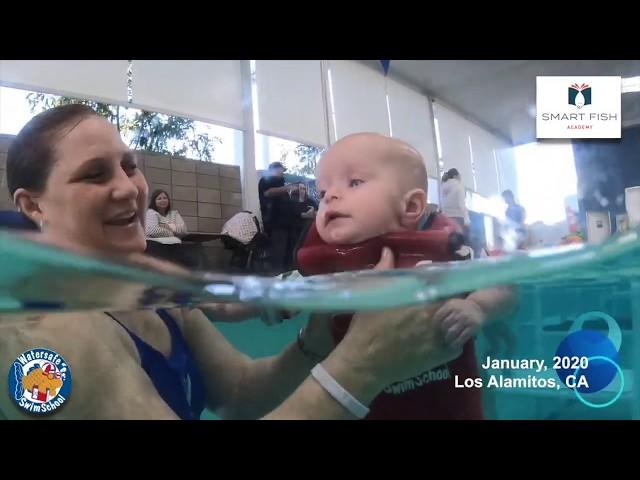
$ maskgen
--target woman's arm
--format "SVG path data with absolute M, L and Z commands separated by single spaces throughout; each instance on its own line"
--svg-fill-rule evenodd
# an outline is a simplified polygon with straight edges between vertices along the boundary
M 295 343 L 290 344 L 279 355 L 253 360 L 233 347 L 198 308 L 187 312 L 183 311 L 183 332 L 200 368 L 204 372 L 203 376 L 208 394 L 208 407 L 225 418 L 244 419 L 253 419 L 261 417 L 274 409 L 296 390 L 307 376 L 315 363 L 302 353 Z
M 187 226 L 186 225 L 183 219 L 180 214 L 176 209 L 175 212 L 175 226 L 176 228 L 173 233 L 180 237 L 185 236 L 188 232 Z
M 187 341 L 204 373 L 210 407 L 226 418 L 283 418 L 317 419 L 328 418 L 352 418 L 351 414 L 332 398 L 308 373 L 316 362 L 308 357 L 293 343 L 278 355 L 261 359 L 253 360 L 235 349 L 198 309 L 183 311 L 183 330 Z M 354 316 L 348 333 L 335 350 L 322 362 L 326 370 L 348 391 L 366 406 L 379 392 L 392 382 L 420 373 L 431 365 L 434 367 L 459 356 L 461 349 L 445 347 L 433 316 L 439 304 L 427 307 L 415 307 L 391 311 L 359 313 Z M 313 342 L 308 345 L 309 349 L 321 354 L 330 352 L 332 344 L 327 317 L 319 317 L 310 323 Z M 386 248 L 378 268 L 393 266 L 393 257 L 391 251 Z
M 304 355 L 294 342 L 285 348 L 283 352 L 275 356 L 253 360 L 235 349 L 198 310 L 192 310 L 185 318 L 184 328 L 185 336 L 204 374 L 206 387 L 209 394 L 209 407 L 221 416 L 230 419 L 254 419 L 262 417 L 266 419 L 343 419 L 354 418 L 349 412 L 332 398 L 309 374 L 316 362 Z M 323 363 L 326 370 L 362 403 L 369 404 L 386 385 L 365 365 L 359 366 L 357 361 L 351 361 L 342 353 L 328 357 Z

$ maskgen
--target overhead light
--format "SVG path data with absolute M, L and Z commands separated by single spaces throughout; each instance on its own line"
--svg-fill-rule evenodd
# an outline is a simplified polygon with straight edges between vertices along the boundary
M 636 77 L 622 78 L 622 93 L 640 92 L 640 76 L 634 76 Z

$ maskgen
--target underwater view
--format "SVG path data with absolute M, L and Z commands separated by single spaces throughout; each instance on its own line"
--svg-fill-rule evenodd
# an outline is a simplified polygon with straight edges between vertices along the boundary
M 259 317 L 236 323 L 216 323 L 217 327 L 236 348 L 254 359 L 276 354 L 292 342 L 312 311 L 377 310 L 425 304 L 472 290 L 506 284 L 515 287 L 517 309 L 504 320 L 486 327 L 476 338 L 476 356 L 481 369 L 482 391 L 485 416 L 489 419 L 631 419 L 639 416 L 638 385 L 640 370 L 638 343 L 640 315 L 640 242 L 637 231 L 628 231 L 596 246 L 576 245 L 499 257 L 381 272 L 365 271 L 309 277 L 290 275 L 285 278 L 199 274 L 183 278 L 136 267 L 73 255 L 21 239 L 11 234 L 0 234 L 0 292 L 0 312 L 4 312 L 3 322 L 9 322 L 21 313 L 171 307 L 208 302 L 246 302 L 269 309 L 297 311 L 291 318 L 271 325 Z M 571 345 L 566 342 L 573 333 L 587 330 L 596 334 Z M 58 279 L 61 273 L 70 287 L 60 288 Z M 566 376 L 580 369 L 573 384 Z M 205 412 L 203 418 L 218 418 L 211 412 Z M 589 358 L 607 354 L 611 360 Z M 398 383 L 400 389 L 412 387 L 408 384 Z
M 0 60 L 0 420 L 324 420 L 487 421 L 640 420 L 640 64 L 639 60 Z

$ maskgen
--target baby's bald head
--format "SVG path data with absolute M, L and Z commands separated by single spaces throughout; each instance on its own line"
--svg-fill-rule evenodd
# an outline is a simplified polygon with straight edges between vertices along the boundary
M 321 237 L 329 243 L 351 243 L 389 232 L 415 228 L 426 207 L 427 174 L 422 157 L 415 149 L 405 142 L 375 133 L 359 133 L 344 137 L 327 149 L 319 162 L 316 173 L 318 190 L 322 199 L 316 223 Z
M 331 153 L 345 161 L 351 159 L 362 160 L 369 162 L 378 162 L 381 166 L 389 168 L 393 171 L 399 188 L 405 192 L 415 188 L 427 189 L 427 173 L 423 159 L 419 152 L 406 142 L 376 133 L 356 133 L 344 137 L 331 146 L 324 156 Z

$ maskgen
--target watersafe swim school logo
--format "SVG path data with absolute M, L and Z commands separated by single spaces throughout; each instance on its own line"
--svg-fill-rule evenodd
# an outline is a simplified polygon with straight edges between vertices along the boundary
M 579 109 L 586 105 L 591 105 L 591 87 L 586 84 L 579 85 L 575 83 L 568 88 L 569 100 L 569 104 L 575 106 Z
M 537 138 L 621 138 L 621 77 L 598 76 L 584 77 L 536 77 L 536 128 Z
M 554 358 L 554 368 L 562 383 L 574 390 L 576 396 L 584 404 L 593 408 L 603 408 L 611 405 L 620 398 L 624 390 L 624 375 L 619 363 L 619 354 L 622 338 L 621 330 L 617 322 L 609 315 L 603 312 L 593 311 L 581 315 L 575 320 L 568 334 L 559 345 Z M 609 329 L 606 335 L 599 330 L 583 329 L 585 321 L 604 321 Z M 593 394 L 601 392 L 596 402 Z
M 54 351 L 42 348 L 36 348 L 24 352 L 18 356 L 9 370 L 8 381 L 9 393 L 18 406 L 31 413 L 38 414 L 48 414 L 54 412 L 64 404 L 70 396 L 72 379 L 70 368 L 64 358 Z

